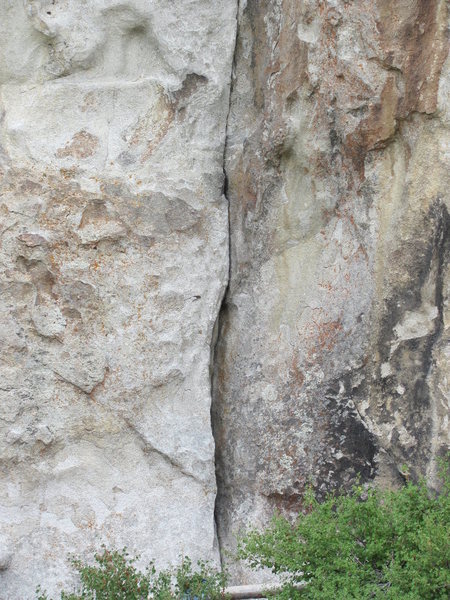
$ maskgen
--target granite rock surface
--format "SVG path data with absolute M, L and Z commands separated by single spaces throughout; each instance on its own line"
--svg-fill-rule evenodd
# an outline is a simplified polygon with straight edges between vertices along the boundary
M 227 194 L 230 205 L 231 278 L 224 306 L 215 361 L 214 424 L 217 449 L 218 496 L 217 515 L 221 548 L 234 549 L 236 533 L 249 525 L 264 525 L 276 509 L 292 517 L 301 509 L 304 487 L 311 481 L 319 493 L 351 485 L 357 475 L 390 487 L 401 482 L 404 463 L 411 477 L 426 475 L 431 486 L 436 485 L 436 460 L 448 445 L 449 373 L 449 197 L 450 179 L 448 5 L 444 0 L 299 0 L 247 0 L 240 3 L 226 154 Z M 235 577 L 244 583 L 247 573 L 236 566 Z
M 104 542 L 109 548 L 127 547 L 163 565 L 177 561 L 181 554 L 216 560 L 214 443 L 211 429 L 210 353 L 214 327 L 228 276 L 228 208 L 223 192 L 223 156 L 236 23 L 235 1 L 106 0 L 5 0 L 0 3 L 0 84 L 1 344 L 0 527 L 2 536 L 0 597 L 8 600 L 32 597 L 38 582 L 54 594 L 69 581 L 68 553 L 89 557 Z
M 162 566 L 176 562 L 181 554 L 218 561 L 235 548 L 236 534 L 248 525 L 264 525 L 276 509 L 293 518 L 301 507 L 305 486 L 311 481 L 319 494 L 351 485 L 357 475 L 383 486 L 396 486 L 407 477 L 426 476 L 431 487 L 437 487 L 436 466 L 448 443 L 450 350 L 449 337 L 450 83 L 448 49 L 448 3 L 441 0 L 51 0 L 0 1 L 0 360 L 0 599 L 31 599 L 39 582 L 54 595 L 71 581 L 68 553 L 87 557 L 101 546 L 128 547 Z M 245 567 L 231 565 L 236 584 L 251 580 Z

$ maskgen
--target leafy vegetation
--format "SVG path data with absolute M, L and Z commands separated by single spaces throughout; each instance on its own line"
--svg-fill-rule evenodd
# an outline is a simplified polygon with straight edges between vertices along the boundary
M 95 561 L 93 565 L 86 564 L 76 558 L 71 561 L 80 577 L 80 585 L 78 590 L 73 592 L 63 591 L 60 596 L 61 600 L 146 600 L 150 597 L 154 600 L 183 600 L 206 599 L 217 600 L 227 598 L 224 594 L 224 589 L 226 582 L 226 573 L 212 568 L 209 563 L 199 561 L 195 570 L 189 558 L 184 558 L 178 568 L 157 572 L 152 562 L 143 573 L 136 568 L 137 557 L 130 557 L 126 549 L 120 551 L 114 550 L 110 551 L 103 547 L 103 551 L 94 557 Z M 50 600 L 49 596 L 38 587 L 37 592 L 37 600 Z
M 440 495 L 430 492 L 423 481 L 417 483 L 409 482 L 399 490 L 381 491 L 373 487 L 355 486 L 350 493 L 343 495 L 329 494 L 323 502 L 319 502 L 310 488 L 305 496 L 303 512 L 294 524 L 277 514 L 265 531 L 251 530 L 239 542 L 238 558 L 246 560 L 254 569 L 267 567 L 286 581 L 277 596 L 281 600 L 352 600 L 378 599 L 389 600 L 448 600 L 450 589 L 450 480 L 447 466 L 440 471 L 444 482 Z M 135 566 L 138 558 L 130 557 L 126 550 L 121 551 L 104 549 L 96 555 L 94 564 L 86 564 L 77 558 L 71 561 L 80 577 L 79 590 L 61 593 L 60 600 L 209 600 L 225 599 L 226 573 L 215 570 L 206 562 L 199 562 L 195 568 L 189 558 L 184 558 L 178 568 L 158 572 L 152 562 L 143 573 Z M 45 592 L 38 589 L 38 600 L 51 600 Z M 302 590 L 296 589 L 296 584 L 303 581 L 308 583 Z
M 428 491 L 423 481 L 417 484 L 410 482 L 397 491 L 380 491 L 372 487 L 355 486 L 350 494 L 338 496 L 329 494 L 323 503 L 318 503 L 311 489 L 307 493 L 304 512 L 293 525 L 279 515 L 274 517 L 269 527 L 264 531 L 251 530 L 240 542 L 238 555 L 254 568 L 268 567 L 272 572 L 285 576 L 287 580 L 277 598 L 288 600 L 294 598 L 321 600 L 379 599 L 404 600 L 448 600 L 450 590 L 450 521 L 449 476 L 444 476 L 442 492 L 438 495 Z M 292 585 L 301 581 L 309 582 L 301 592 Z

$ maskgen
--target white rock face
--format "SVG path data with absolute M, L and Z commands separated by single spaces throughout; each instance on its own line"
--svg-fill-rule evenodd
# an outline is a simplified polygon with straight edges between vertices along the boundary
M 217 556 L 213 516 L 215 495 L 214 450 L 210 420 L 210 358 L 213 330 L 228 277 L 228 232 L 227 203 L 222 193 L 224 141 L 236 23 L 236 0 L 88 0 L 3 0 L 0 4 L 0 159 L 1 377 L 1 558 L 2 598 L 31 598 L 39 582 L 53 594 L 70 580 L 67 553 L 90 555 L 103 542 L 110 547 L 127 547 L 167 565 L 183 553 L 196 558 Z

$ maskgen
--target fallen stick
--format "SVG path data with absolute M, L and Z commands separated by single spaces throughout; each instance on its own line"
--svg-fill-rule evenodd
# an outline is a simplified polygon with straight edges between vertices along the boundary
M 248 585 L 232 586 L 225 588 L 225 594 L 229 596 L 234 600 L 243 600 L 265 598 L 280 591 L 282 587 L 280 584 L 272 584 L 269 583 L 265 584 L 252 584 Z M 293 586 L 298 590 L 303 589 L 306 585 L 306 583 L 298 583 Z

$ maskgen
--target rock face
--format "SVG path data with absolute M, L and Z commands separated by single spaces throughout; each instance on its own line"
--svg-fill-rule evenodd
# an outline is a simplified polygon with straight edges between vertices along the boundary
M 214 414 L 219 492 L 216 511 L 221 548 L 233 548 L 235 532 L 249 524 L 264 524 L 276 508 L 292 516 L 300 509 L 305 485 L 311 480 L 319 492 L 350 484 L 357 475 L 394 486 L 405 462 L 413 476 L 426 473 L 432 486 L 435 482 L 436 457 L 442 453 L 448 438 L 450 352 L 449 337 L 449 239 L 450 135 L 447 9 L 444 0 L 327 0 L 249 0 L 241 2 L 226 155 L 227 190 L 230 206 L 231 275 L 216 351 Z M 237 569 L 235 576 L 243 582 L 245 574 Z
M 423 473 L 436 486 L 436 461 L 447 443 L 450 363 L 449 301 L 450 84 L 446 0 L 22 0 L 1 0 L 0 5 L 0 325 L 2 329 L 0 451 L 0 597 L 10 600 L 33 597 L 38 582 L 54 594 L 70 581 L 67 554 L 88 556 L 103 543 L 112 548 L 127 547 L 165 565 L 182 555 L 219 560 L 219 550 L 234 549 L 236 532 L 248 524 L 264 524 L 276 508 L 295 516 L 310 479 L 319 492 L 352 484 L 357 474 L 383 485 L 397 485 L 406 462 L 413 477 Z M 245 584 L 246 570 L 234 568 L 236 582 Z
M 1 598 L 32 598 L 38 582 L 55 594 L 68 577 L 67 553 L 90 555 L 103 542 L 110 547 L 127 547 L 162 563 L 176 561 L 181 553 L 197 558 L 217 558 L 214 515 L 216 487 L 210 413 L 210 355 L 213 330 L 228 277 L 228 208 L 223 192 L 223 155 L 236 24 L 235 1 L 107 0 L 7 0 L 0 3 L 0 24 L 1 328 L 1 429 L 0 440 Z

